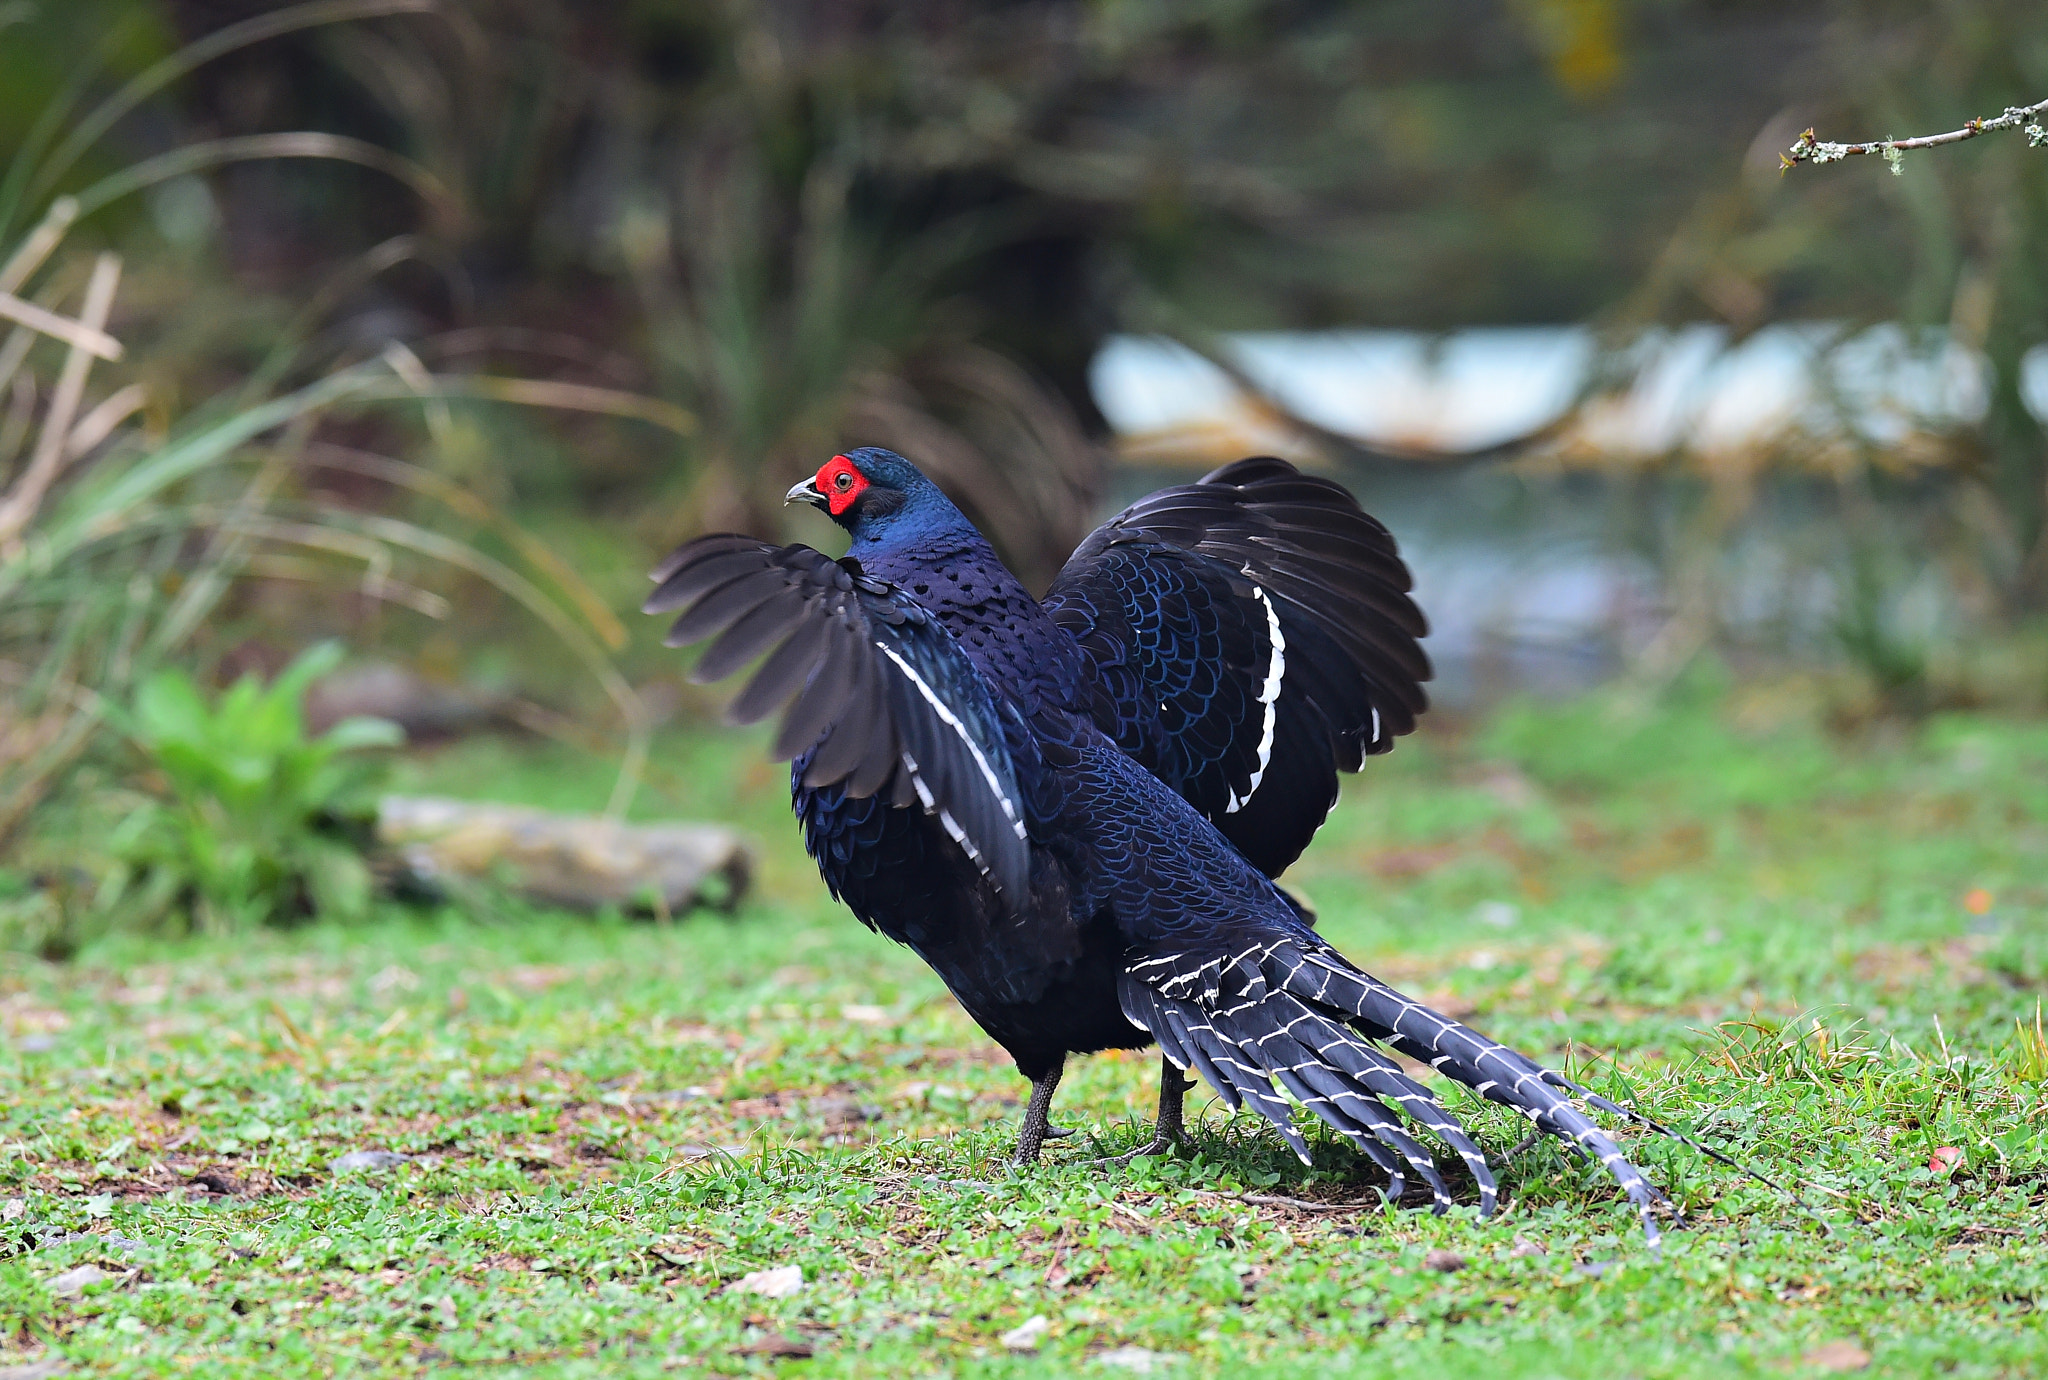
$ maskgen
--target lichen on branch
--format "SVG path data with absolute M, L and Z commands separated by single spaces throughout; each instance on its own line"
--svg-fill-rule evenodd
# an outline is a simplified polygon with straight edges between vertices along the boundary
M 2013 106 L 1994 117 L 1970 119 L 1961 129 L 1932 135 L 1858 143 L 1845 143 L 1820 140 L 1809 127 L 1781 158 L 1781 171 L 1788 171 L 1799 163 L 1827 164 L 1858 155 L 1881 155 L 1896 176 L 1902 173 L 1903 152 L 1956 144 L 2002 129 L 2023 128 L 2031 147 L 2048 147 L 2048 128 L 2043 128 L 2043 117 L 2048 114 L 2048 99 L 2028 106 Z

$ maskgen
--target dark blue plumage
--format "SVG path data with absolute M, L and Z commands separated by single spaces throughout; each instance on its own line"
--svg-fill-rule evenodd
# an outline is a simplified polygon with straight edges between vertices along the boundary
M 1159 1042 L 1164 1056 L 1158 1147 L 1179 1137 L 1182 1072 L 1198 1073 L 1233 1107 L 1250 1103 L 1307 1159 L 1288 1098 L 1309 1109 L 1385 1169 L 1396 1197 L 1412 1169 L 1443 1207 L 1450 1189 L 1406 1121 L 1427 1127 L 1463 1161 L 1490 1212 L 1497 1189 L 1485 1157 L 1441 1104 L 1378 1046 L 1419 1059 L 1598 1158 L 1645 1211 L 1658 1195 L 1569 1096 L 1584 1090 L 1375 981 L 1326 944 L 1272 879 L 1300 853 L 1336 797 L 1336 777 L 1412 729 L 1429 669 L 1415 640 L 1424 630 L 1391 538 L 1340 488 L 1275 460 L 1250 460 L 1140 501 L 1086 540 L 1041 604 L 1018 583 L 960 511 L 903 457 L 871 448 L 836 457 L 790 496 L 828 510 L 853 536 L 846 559 L 724 535 L 698 539 L 664 563 L 648 612 L 680 610 L 671 644 L 716 637 L 696 673 L 714 679 L 768 653 L 732 711 L 743 722 L 785 708 L 776 751 L 792 757 L 792 802 L 824 881 L 865 924 L 918 952 L 1034 1084 L 1018 1158 L 1037 1155 L 1053 1090 L 1068 1055 Z

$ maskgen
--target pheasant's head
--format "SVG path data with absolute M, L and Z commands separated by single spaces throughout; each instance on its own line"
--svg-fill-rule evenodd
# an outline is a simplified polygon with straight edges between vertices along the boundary
M 864 447 L 831 457 L 814 475 L 789 489 L 786 502 L 803 502 L 822 509 L 853 535 L 857 546 L 965 520 L 949 499 L 907 459 L 884 448 Z

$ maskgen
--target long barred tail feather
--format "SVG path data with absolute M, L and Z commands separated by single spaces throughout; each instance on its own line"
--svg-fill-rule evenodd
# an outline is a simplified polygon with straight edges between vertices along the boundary
M 1292 1124 L 1288 1103 L 1274 1092 L 1269 1074 L 1240 1046 L 1228 1039 L 1200 1012 L 1183 1008 L 1166 1012 L 1166 1020 L 1181 1050 L 1185 1050 L 1233 1111 L 1247 1103 L 1273 1123 L 1300 1159 L 1309 1160 L 1306 1142 Z
M 1290 944 L 1275 947 L 1280 986 L 1315 1001 L 1349 1011 L 1360 1030 L 1431 1066 L 1488 1099 L 1522 1112 L 1538 1129 L 1571 1143 L 1586 1157 L 1600 1163 L 1637 1208 L 1651 1246 L 1662 1240 L 1652 1210 L 1667 1199 L 1623 1154 L 1613 1140 L 1566 1096 L 1551 1073 L 1530 1059 L 1437 1012 L 1353 967 L 1332 949 L 1310 950 Z
M 1489 1212 L 1497 1189 L 1478 1149 L 1434 1098 L 1348 1031 L 1298 1003 L 1281 1004 L 1268 999 L 1243 1001 L 1218 1013 L 1216 1020 L 1241 1038 L 1249 1035 L 1263 1064 L 1299 1102 L 1363 1148 L 1373 1139 L 1411 1164 L 1431 1190 L 1440 1211 L 1452 1202 L 1433 1158 L 1405 1130 L 1386 1104 L 1390 1100 L 1437 1133 L 1473 1167 Z
M 1785 1195 L 1796 1205 L 1807 1211 L 1812 1211 L 1797 1191 L 1778 1182 L 1754 1167 L 1707 1144 L 1695 1136 L 1664 1124 L 1633 1107 L 1607 1098 L 1557 1072 L 1545 1069 L 1545 1081 L 1576 1096 L 1598 1110 L 1620 1117 L 1655 1134 L 1678 1142 L 1718 1163 Z
M 1140 983 L 1127 980 L 1123 992 L 1126 1013 L 1157 1035 L 1166 1056 L 1184 1071 L 1199 1072 L 1234 1110 L 1248 1102 L 1272 1123 L 1306 1164 L 1309 1148 L 1292 1122 L 1290 1105 L 1273 1091 L 1274 1080 L 1294 1099 L 1348 1139 L 1389 1176 L 1388 1199 L 1401 1198 L 1410 1169 L 1428 1186 L 1439 1212 L 1454 1202 L 1434 1157 L 1403 1126 L 1389 1102 L 1438 1135 L 1465 1163 L 1480 1191 L 1482 1212 L 1490 1216 L 1497 1204 L 1497 1185 L 1483 1152 L 1434 1097 L 1348 1027 L 1283 994 L 1270 994 L 1208 1010 L 1192 1002 L 1173 1000 Z
M 1198 1072 L 1233 1111 L 1248 1103 L 1268 1119 L 1305 1164 L 1311 1162 L 1308 1145 L 1293 1121 L 1288 1103 L 1273 1092 L 1273 1073 L 1264 1065 L 1250 1038 L 1240 1038 L 1229 1020 L 1189 1002 L 1168 1000 L 1155 990 L 1127 979 L 1119 988 L 1125 1012 L 1130 1019 L 1153 1032 L 1165 1056 L 1184 1072 Z M 1333 1115 L 1312 1095 L 1283 1080 L 1287 1090 L 1346 1135 L 1389 1176 L 1388 1199 L 1396 1202 L 1405 1192 L 1406 1180 L 1401 1161 L 1376 1137 L 1361 1137 L 1352 1119 L 1340 1113 Z
M 1257 941 L 1238 953 L 1197 961 L 1161 954 L 1134 962 L 1119 989 L 1126 1016 L 1151 1031 L 1175 1065 L 1200 1072 L 1234 1109 L 1248 1101 L 1278 1128 L 1305 1163 L 1308 1151 L 1273 1084 L 1352 1142 L 1390 1175 L 1390 1201 L 1405 1189 L 1404 1164 L 1428 1186 L 1440 1212 L 1452 1202 L 1436 1161 L 1393 1113 L 1396 1107 L 1458 1154 L 1480 1191 L 1482 1216 L 1493 1214 L 1498 1187 L 1486 1157 L 1454 1115 L 1370 1042 L 1376 1041 L 1429 1065 L 1491 1101 L 1512 1108 L 1602 1166 L 1635 1205 L 1653 1250 L 1662 1238 L 1652 1210 L 1666 1200 L 1571 1097 L 1671 1134 L 1369 976 L 1330 948 L 1290 937 Z

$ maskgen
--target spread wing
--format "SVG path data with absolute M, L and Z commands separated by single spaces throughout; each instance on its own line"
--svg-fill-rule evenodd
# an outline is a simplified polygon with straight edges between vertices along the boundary
M 1414 728 L 1431 668 L 1419 644 L 1427 623 L 1409 595 L 1411 581 L 1390 534 L 1340 486 L 1270 457 L 1227 465 L 1199 481 L 1150 494 L 1104 524 L 1078 547 L 1043 602 L 1091 658 L 1098 673 L 1093 718 L 1123 749 L 1190 802 L 1264 872 L 1276 876 L 1298 857 L 1337 799 L 1337 771 L 1353 771 Z
M 699 683 L 722 679 L 767 654 L 727 712 L 732 723 L 753 723 L 783 710 L 772 751 L 784 759 L 808 754 L 801 780 L 812 788 L 842 783 L 850 797 L 886 796 L 893 805 L 931 813 L 1001 893 L 1020 902 L 1028 889 L 1029 842 L 1014 765 L 1003 730 L 1006 712 L 947 630 L 904 593 L 803 545 L 779 547 L 738 535 L 715 535 L 683 545 L 653 573 L 659 587 L 642 608 L 649 613 L 680 611 L 665 641 L 674 647 L 717 637 L 690 673 Z

